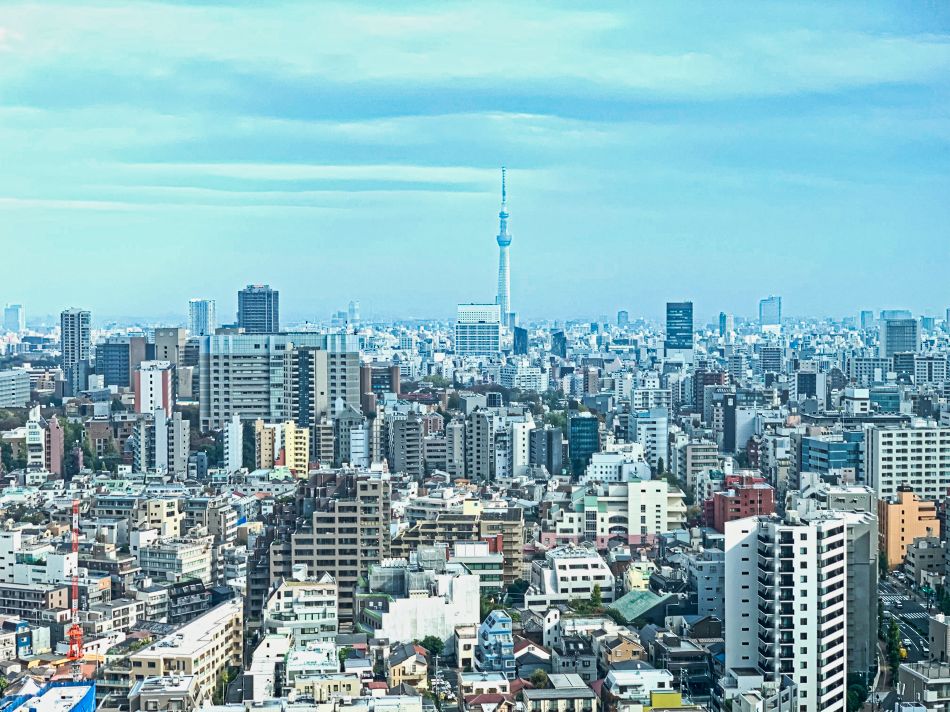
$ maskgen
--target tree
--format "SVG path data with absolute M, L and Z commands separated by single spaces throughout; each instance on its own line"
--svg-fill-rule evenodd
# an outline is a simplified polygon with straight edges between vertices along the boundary
M 547 687 L 549 683 L 548 675 L 544 670 L 539 668 L 532 672 L 530 679 L 531 683 L 535 688 L 542 689 Z
M 591 602 L 595 607 L 599 607 L 603 604 L 602 593 L 601 588 L 599 584 L 595 584 L 592 593 L 591 598 Z
M 254 424 L 249 421 L 243 422 L 242 441 L 242 466 L 253 471 L 256 467 L 256 434 L 254 428 Z
M 662 476 L 666 472 L 664 459 L 660 456 L 657 460 L 656 470 L 658 476 Z
M 420 645 L 427 650 L 432 657 L 441 656 L 444 650 L 444 643 L 442 639 L 432 635 L 428 635 L 420 641 Z
M 341 667 L 343 666 L 344 662 L 347 658 L 352 650 L 352 648 L 347 646 L 343 646 L 338 651 L 338 659 Z

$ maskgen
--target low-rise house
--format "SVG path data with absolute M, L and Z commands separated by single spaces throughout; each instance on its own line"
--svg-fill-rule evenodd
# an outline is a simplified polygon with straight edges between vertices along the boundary
M 425 649 L 412 643 L 405 643 L 392 647 L 387 663 L 387 681 L 391 689 L 407 683 L 416 689 L 428 689 L 428 665 Z
M 591 688 L 578 674 L 554 674 L 549 677 L 549 687 L 541 688 L 526 688 L 521 691 L 521 700 L 524 705 L 525 712 L 599 712 L 599 700 L 596 694 Z

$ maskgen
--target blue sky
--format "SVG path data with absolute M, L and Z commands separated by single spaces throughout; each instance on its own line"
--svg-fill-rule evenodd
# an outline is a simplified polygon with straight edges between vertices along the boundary
M 943 3 L 446 3 L 210 2 L 0 4 L 0 264 L 0 302 L 23 302 L 34 315 L 76 303 L 100 315 L 181 315 L 190 296 L 216 297 L 223 318 L 233 312 L 237 287 L 263 281 L 280 289 L 285 318 L 322 318 L 351 299 L 361 300 L 364 313 L 381 317 L 448 316 L 458 301 L 494 300 L 499 165 L 510 167 L 512 304 L 525 318 L 630 313 L 658 316 L 665 301 L 692 297 L 701 318 L 725 310 L 752 315 L 758 297 L 779 292 L 787 314 L 841 315 L 865 308 L 902 307 L 939 315 L 950 302 L 950 5 Z

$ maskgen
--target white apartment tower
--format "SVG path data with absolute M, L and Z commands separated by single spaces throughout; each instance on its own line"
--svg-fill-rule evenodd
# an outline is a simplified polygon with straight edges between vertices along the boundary
M 831 511 L 813 512 L 801 519 L 793 509 L 784 520 L 777 517 L 754 517 L 728 522 L 725 528 L 725 567 L 726 669 L 732 671 L 757 670 L 766 681 L 779 682 L 787 674 L 798 686 L 798 711 L 803 712 L 842 712 L 846 709 L 847 637 L 847 565 L 846 522 L 841 513 Z
M 206 336 L 214 334 L 217 326 L 216 315 L 216 305 L 215 300 L 209 299 L 194 298 L 189 301 L 189 332 L 191 336 Z

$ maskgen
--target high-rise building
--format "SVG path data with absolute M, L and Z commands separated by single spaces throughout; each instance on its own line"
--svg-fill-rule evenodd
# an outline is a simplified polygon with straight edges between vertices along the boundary
M 860 324 L 862 331 L 872 327 L 875 323 L 874 312 L 871 310 L 862 310 L 860 313 Z
M 781 324 L 782 314 L 782 305 L 780 296 L 771 295 L 759 301 L 759 322 L 760 326 L 776 326 Z
M 691 364 L 693 357 L 693 302 L 686 302 L 669 302 L 666 306 L 666 323 L 665 354 L 666 358 L 679 359 Z
M 223 429 L 223 457 L 225 470 L 230 473 L 239 470 L 243 465 L 243 426 L 239 415 L 235 414 Z
M 548 425 L 532 429 L 529 433 L 529 465 L 545 467 L 550 475 L 561 475 L 563 468 L 563 433 L 561 429 Z
M 279 315 L 279 292 L 270 288 L 270 285 L 250 285 L 238 292 L 238 327 L 243 329 L 246 334 L 271 334 L 280 332 Z
M 629 312 L 626 310 L 619 310 L 617 313 L 617 326 L 621 328 L 626 328 L 629 324 Z
M 571 469 L 572 473 L 576 476 L 584 473 L 593 453 L 600 451 L 599 428 L 599 419 L 590 413 L 584 412 L 569 418 L 568 425 L 568 447 Z
M 104 386 L 115 386 L 121 388 L 130 388 L 132 384 L 132 377 L 135 370 L 146 357 L 146 338 L 139 336 L 110 336 L 96 345 L 96 373 L 102 377 Z
M 889 318 L 882 321 L 880 333 L 879 355 L 884 358 L 890 358 L 899 353 L 917 353 L 920 349 L 920 330 L 918 322 L 913 317 L 908 318 Z
M 61 357 L 65 380 L 70 396 L 87 387 L 86 378 L 88 374 L 91 355 L 91 312 L 76 308 L 71 308 L 61 312 L 60 318 L 61 324 Z
M 30 400 L 30 376 L 28 371 L 24 369 L 15 369 L 11 370 L 0 371 L 0 408 L 21 408 L 26 407 Z
M 346 472 L 320 472 L 310 480 L 298 484 L 296 521 L 298 526 L 291 536 L 289 557 L 281 557 L 290 565 L 306 565 L 309 571 L 326 571 L 336 580 L 339 587 L 339 615 L 341 621 L 352 622 L 354 613 L 354 594 L 358 579 L 368 575 L 370 565 L 379 563 L 390 554 L 390 483 L 387 475 Z M 280 575 L 274 554 L 284 548 L 276 542 L 272 548 L 271 568 L 274 574 Z
M 506 169 L 502 167 L 502 200 L 499 215 L 500 226 L 498 235 L 496 239 L 499 249 L 498 285 L 496 302 L 499 306 L 501 322 L 508 327 L 513 326 L 513 320 L 510 305 L 510 274 L 509 247 L 511 243 L 512 237 L 508 232 L 507 223 L 509 215 L 507 211 L 506 186 Z
M 551 351 L 553 355 L 566 359 L 567 355 L 567 337 L 564 331 L 556 330 L 551 334 Z
M 172 375 L 173 367 L 169 361 L 142 361 L 134 374 L 135 413 L 153 413 L 157 410 L 163 410 L 167 416 L 171 416 L 174 404 Z
M 351 327 L 359 327 L 361 319 L 360 308 L 360 301 L 350 301 L 348 307 L 348 325 Z
M 3 328 L 8 331 L 13 332 L 20 333 L 25 330 L 25 310 L 21 304 L 8 304 L 4 309 Z
M 798 685 L 799 709 L 842 711 L 846 710 L 847 634 L 847 587 L 848 583 L 846 517 L 843 513 L 826 511 L 811 512 L 804 518 L 792 510 L 785 520 L 775 517 L 753 517 L 729 522 L 725 525 L 726 579 L 725 583 L 726 669 L 736 676 L 753 669 L 767 680 L 778 684 L 786 674 Z
M 316 417 L 326 412 L 321 408 L 333 408 L 339 399 L 354 407 L 359 407 L 359 341 L 356 335 L 302 332 L 265 335 L 236 334 L 201 337 L 199 348 L 199 411 L 202 430 L 223 428 L 236 413 L 244 420 L 263 419 L 267 424 L 291 420 L 297 421 L 303 411 Z M 326 359 L 314 352 L 311 359 L 295 358 L 295 350 L 311 348 L 327 352 Z M 323 399 L 312 404 L 294 400 L 294 394 L 309 399 L 318 394 Z M 317 364 L 325 364 L 326 371 L 315 370 Z M 320 378 L 307 380 L 308 375 L 319 374 Z M 319 384 L 326 384 L 326 389 L 320 394 Z M 291 372 L 288 376 L 288 358 Z M 288 401 L 288 383 L 291 394 Z
M 528 332 L 525 328 L 516 326 L 514 327 L 513 348 L 513 353 L 516 355 L 526 355 L 528 352 Z
M 719 336 L 725 338 L 729 336 L 735 330 L 734 323 L 734 319 L 733 315 L 724 312 L 720 312 L 719 317 Z
M 161 361 L 167 361 L 177 368 L 183 358 L 185 346 L 187 339 L 187 331 L 180 327 L 161 327 L 154 330 L 154 360 Z
M 867 429 L 864 457 L 864 469 L 867 479 L 867 484 L 875 490 L 879 498 L 895 496 L 902 486 L 908 487 L 921 498 L 935 500 L 944 498 L 950 488 L 950 468 L 947 464 L 950 460 L 950 427 L 925 425 L 918 427 L 875 427 Z
M 214 299 L 208 299 L 194 298 L 189 301 L 189 332 L 191 336 L 205 336 L 214 334 L 217 326 L 216 313 L 216 304 Z
M 459 304 L 457 308 L 457 320 L 455 328 L 455 353 L 459 355 L 478 356 L 485 356 L 494 355 L 500 352 L 500 333 L 501 307 L 497 304 Z

